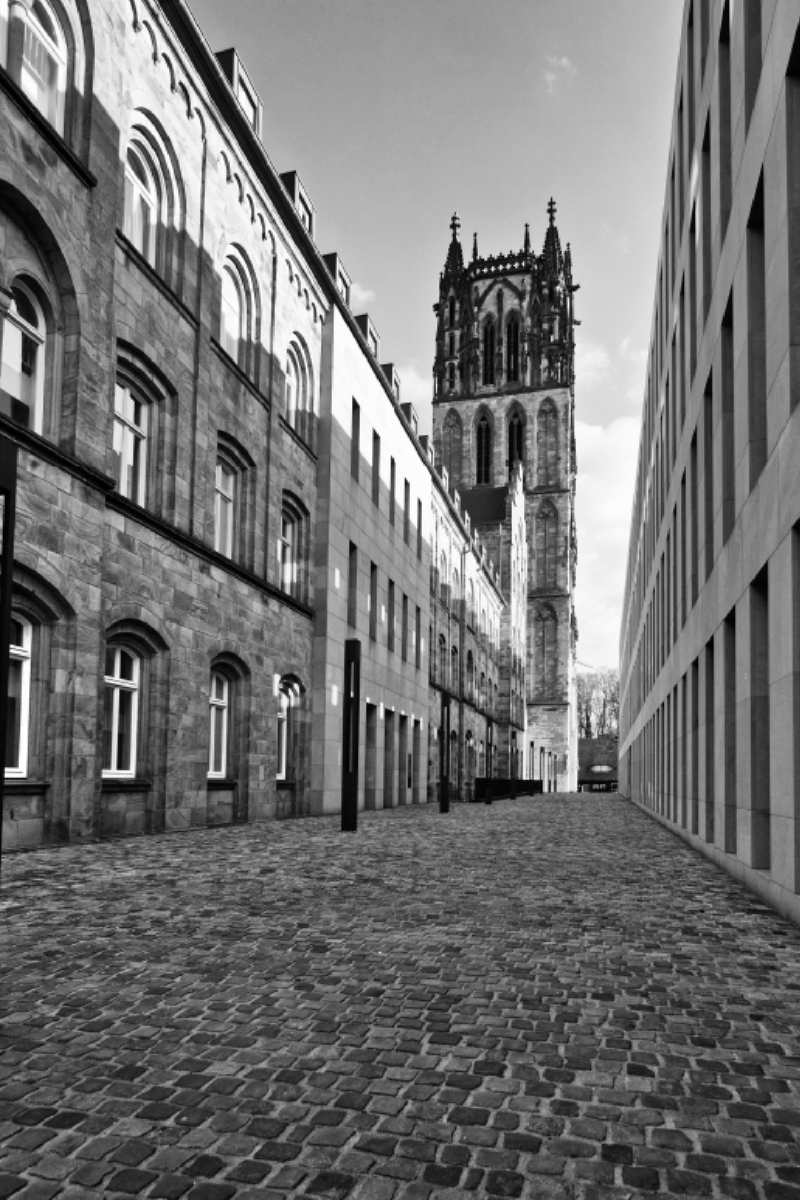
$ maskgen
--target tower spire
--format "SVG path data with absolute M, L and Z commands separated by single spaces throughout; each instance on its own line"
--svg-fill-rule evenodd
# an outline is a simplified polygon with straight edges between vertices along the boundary
M 452 235 L 445 264 L 444 279 L 454 276 L 458 276 L 464 270 L 463 255 L 459 235 L 461 223 L 458 213 L 454 212 L 450 225 Z
M 477 260 L 478 256 L 478 241 L 477 232 L 475 232 L 473 236 L 473 245 L 472 258 L 473 262 Z
M 524 242 L 524 246 L 523 248 L 526 255 L 530 254 L 531 249 L 529 225 L 526 221 L 525 225 Z

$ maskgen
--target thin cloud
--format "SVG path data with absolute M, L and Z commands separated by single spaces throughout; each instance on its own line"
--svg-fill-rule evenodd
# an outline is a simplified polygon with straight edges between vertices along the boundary
M 573 76 L 577 73 L 577 69 L 568 57 L 548 56 L 547 60 L 548 67 L 543 77 L 549 94 L 553 93 L 559 80 L 565 78 Z
M 350 301 L 353 312 L 359 313 L 365 309 L 370 303 L 375 301 L 377 297 L 375 291 L 369 288 L 364 287 L 356 281 L 351 282 L 350 297 Z
M 576 436 L 578 468 L 576 506 L 578 537 L 578 562 L 576 600 L 579 633 L 578 658 L 593 666 L 617 664 L 623 592 L 640 424 L 638 417 L 621 417 L 604 426 L 576 422 Z
M 400 382 L 400 403 L 410 402 L 414 407 L 419 417 L 419 433 L 430 433 L 432 428 L 432 400 L 433 386 L 432 373 L 421 370 L 417 361 L 413 360 L 396 366 Z

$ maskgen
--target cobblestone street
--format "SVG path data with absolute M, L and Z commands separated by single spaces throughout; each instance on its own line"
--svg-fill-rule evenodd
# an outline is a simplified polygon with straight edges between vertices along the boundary
M 335 817 L 48 850 L 3 862 L 4 944 L 0 1196 L 24 1200 L 103 1195 L 217 1200 L 298 1196 L 384 1200 L 494 1196 L 591 1199 L 661 1195 L 783 1200 L 800 1196 L 800 932 L 618 797 L 537 798 L 455 808 L 447 818 L 428 807 L 361 815 L 358 834 L 342 835 Z

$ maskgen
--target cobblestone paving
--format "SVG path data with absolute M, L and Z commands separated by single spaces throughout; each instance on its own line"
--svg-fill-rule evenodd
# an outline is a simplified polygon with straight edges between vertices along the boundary
M 524 1197 L 588 1200 L 659 1195 L 775 1200 L 800 1197 L 800 932 L 689 850 L 683 843 L 619 798 L 550 797 L 455 808 L 447 818 L 426 807 L 364 815 L 357 834 L 341 835 L 334 817 L 53 850 L 5 860 L 0 901 L 6 923 L 0 1070 L 0 1197 L 28 1200 L 89 1196 L 272 1200 L 295 1196 L 388 1200 Z

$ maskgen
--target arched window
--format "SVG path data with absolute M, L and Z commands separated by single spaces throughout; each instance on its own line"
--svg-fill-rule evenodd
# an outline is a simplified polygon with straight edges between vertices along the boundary
M 557 484 L 559 467 L 558 428 L 558 415 L 554 402 L 548 396 L 540 406 L 537 421 L 537 485 L 542 486 L 551 486 Z
M 452 585 L 451 604 L 453 605 L 457 603 L 460 597 L 460 579 L 458 570 L 454 568 L 452 579 Z
M 443 633 L 439 638 L 438 646 L 439 650 L 439 686 L 443 689 L 447 687 L 447 670 L 448 666 L 446 641 Z
M 448 597 L 447 593 L 448 589 L 448 580 L 446 556 L 444 551 L 440 554 L 439 567 L 439 592 L 441 603 L 447 603 Z
M 302 686 L 296 677 L 289 675 L 281 678 L 278 685 L 278 706 L 276 728 L 277 737 L 276 752 L 276 779 L 288 783 L 296 781 L 299 767 L 298 758 L 299 751 L 298 740 L 298 713 L 303 692 Z
M 458 741 L 456 731 L 451 731 L 450 738 L 449 778 L 452 789 L 458 786 Z
M 32 631 L 31 623 L 18 614 L 12 614 L 8 687 L 7 725 L 5 763 L 5 775 L 9 778 L 21 778 L 26 776 L 28 771 L 28 755 L 31 677 Z
M 0 411 L 18 424 L 41 434 L 43 425 L 46 325 L 42 307 L 33 289 L 19 278 L 11 288 L 12 301 L 6 313 L 2 337 L 2 363 L 0 369 Z
M 209 760 L 208 777 L 225 778 L 228 772 L 230 728 L 230 682 L 221 671 L 212 670 L 210 680 L 209 705 Z
M 479 707 L 484 708 L 486 703 L 486 681 L 485 672 L 481 672 L 480 679 L 478 702 Z
M 218 455 L 215 472 L 215 501 L 214 548 L 217 552 L 229 558 L 233 557 L 235 530 L 235 520 L 237 505 L 237 473 L 233 464 L 224 455 Z
M 457 692 L 459 684 L 459 654 L 458 649 L 455 645 L 451 648 L 450 681 L 450 687 L 453 692 Z
M 471 650 L 467 651 L 466 668 L 466 697 L 469 702 L 474 703 L 475 699 L 475 677 L 474 658 Z
M 478 485 L 492 483 L 492 432 L 490 420 L 486 413 L 482 412 L 478 420 L 476 432 L 476 481 Z
M 103 774 L 107 776 L 135 776 L 137 759 L 137 741 L 139 714 L 139 692 L 141 661 L 137 653 L 125 645 L 109 645 L 106 651 L 104 689 L 104 727 Z
M 161 189 L 153 161 L 143 147 L 131 145 L 126 155 L 125 181 L 124 233 L 135 247 L 151 265 L 156 266 L 157 239 L 161 204 Z
M 115 396 L 113 430 L 114 471 L 119 493 L 141 505 L 145 504 L 146 494 L 148 457 L 148 426 L 149 406 L 144 400 L 138 390 L 134 389 L 125 382 L 118 381 L 115 386 Z
M 495 383 L 495 367 L 496 333 L 494 318 L 488 318 L 484 324 L 483 333 L 482 378 L 482 383 L 487 386 Z
M 513 409 L 508 425 L 508 457 L 509 477 L 511 476 L 517 462 L 524 462 L 524 424 L 523 419 L 518 409 Z
M 519 360 L 520 328 L 519 319 L 516 314 L 512 314 L 509 318 L 506 328 L 506 342 L 505 346 L 506 358 L 506 381 L 515 382 L 519 380 Z
M 547 499 L 540 507 L 536 516 L 536 581 L 538 587 L 553 588 L 557 586 L 558 529 L 558 515 L 556 507 Z
M 473 628 L 475 627 L 476 615 L 475 590 L 474 581 L 470 579 L 469 586 L 469 599 L 467 620 L 469 625 Z
M 246 305 L 241 277 L 232 266 L 225 264 L 222 275 L 220 342 L 227 354 L 239 365 L 243 353 L 243 345 L 246 334 Z
M 296 339 L 290 346 L 287 352 L 287 359 L 285 393 L 285 419 L 313 448 L 315 439 L 315 408 L 312 369 L 308 353 L 304 345 Z
M 25 94 L 59 133 L 64 134 L 65 100 L 67 81 L 67 44 L 64 31 L 53 7 L 48 0 L 36 0 L 29 6 L 17 3 L 10 13 L 10 5 L 5 0 L 0 6 L 0 53 L 4 65 Z M 13 31 L 8 25 L 9 16 L 22 23 L 22 31 Z
M 462 421 L 455 411 L 451 410 L 446 417 L 442 429 L 442 456 L 452 485 L 456 485 L 460 482 L 462 469 Z
M 455 297 L 451 295 L 449 299 L 448 309 L 449 317 L 449 325 L 451 328 L 455 326 L 456 318 L 456 302 Z
M 300 386 L 300 370 L 295 356 L 290 349 L 287 359 L 286 382 L 286 420 L 292 427 L 296 424 Z
M 297 500 L 288 493 L 284 493 L 282 502 L 280 534 L 278 544 L 279 585 L 284 592 L 298 599 L 305 599 L 307 579 L 307 528 L 308 512 Z
M 535 659 L 533 672 L 534 690 L 541 698 L 552 698 L 557 684 L 557 643 L 558 623 L 554 609 L 548 604 L 543 604 L 537 610 L 534 621 L 534 651 Z

